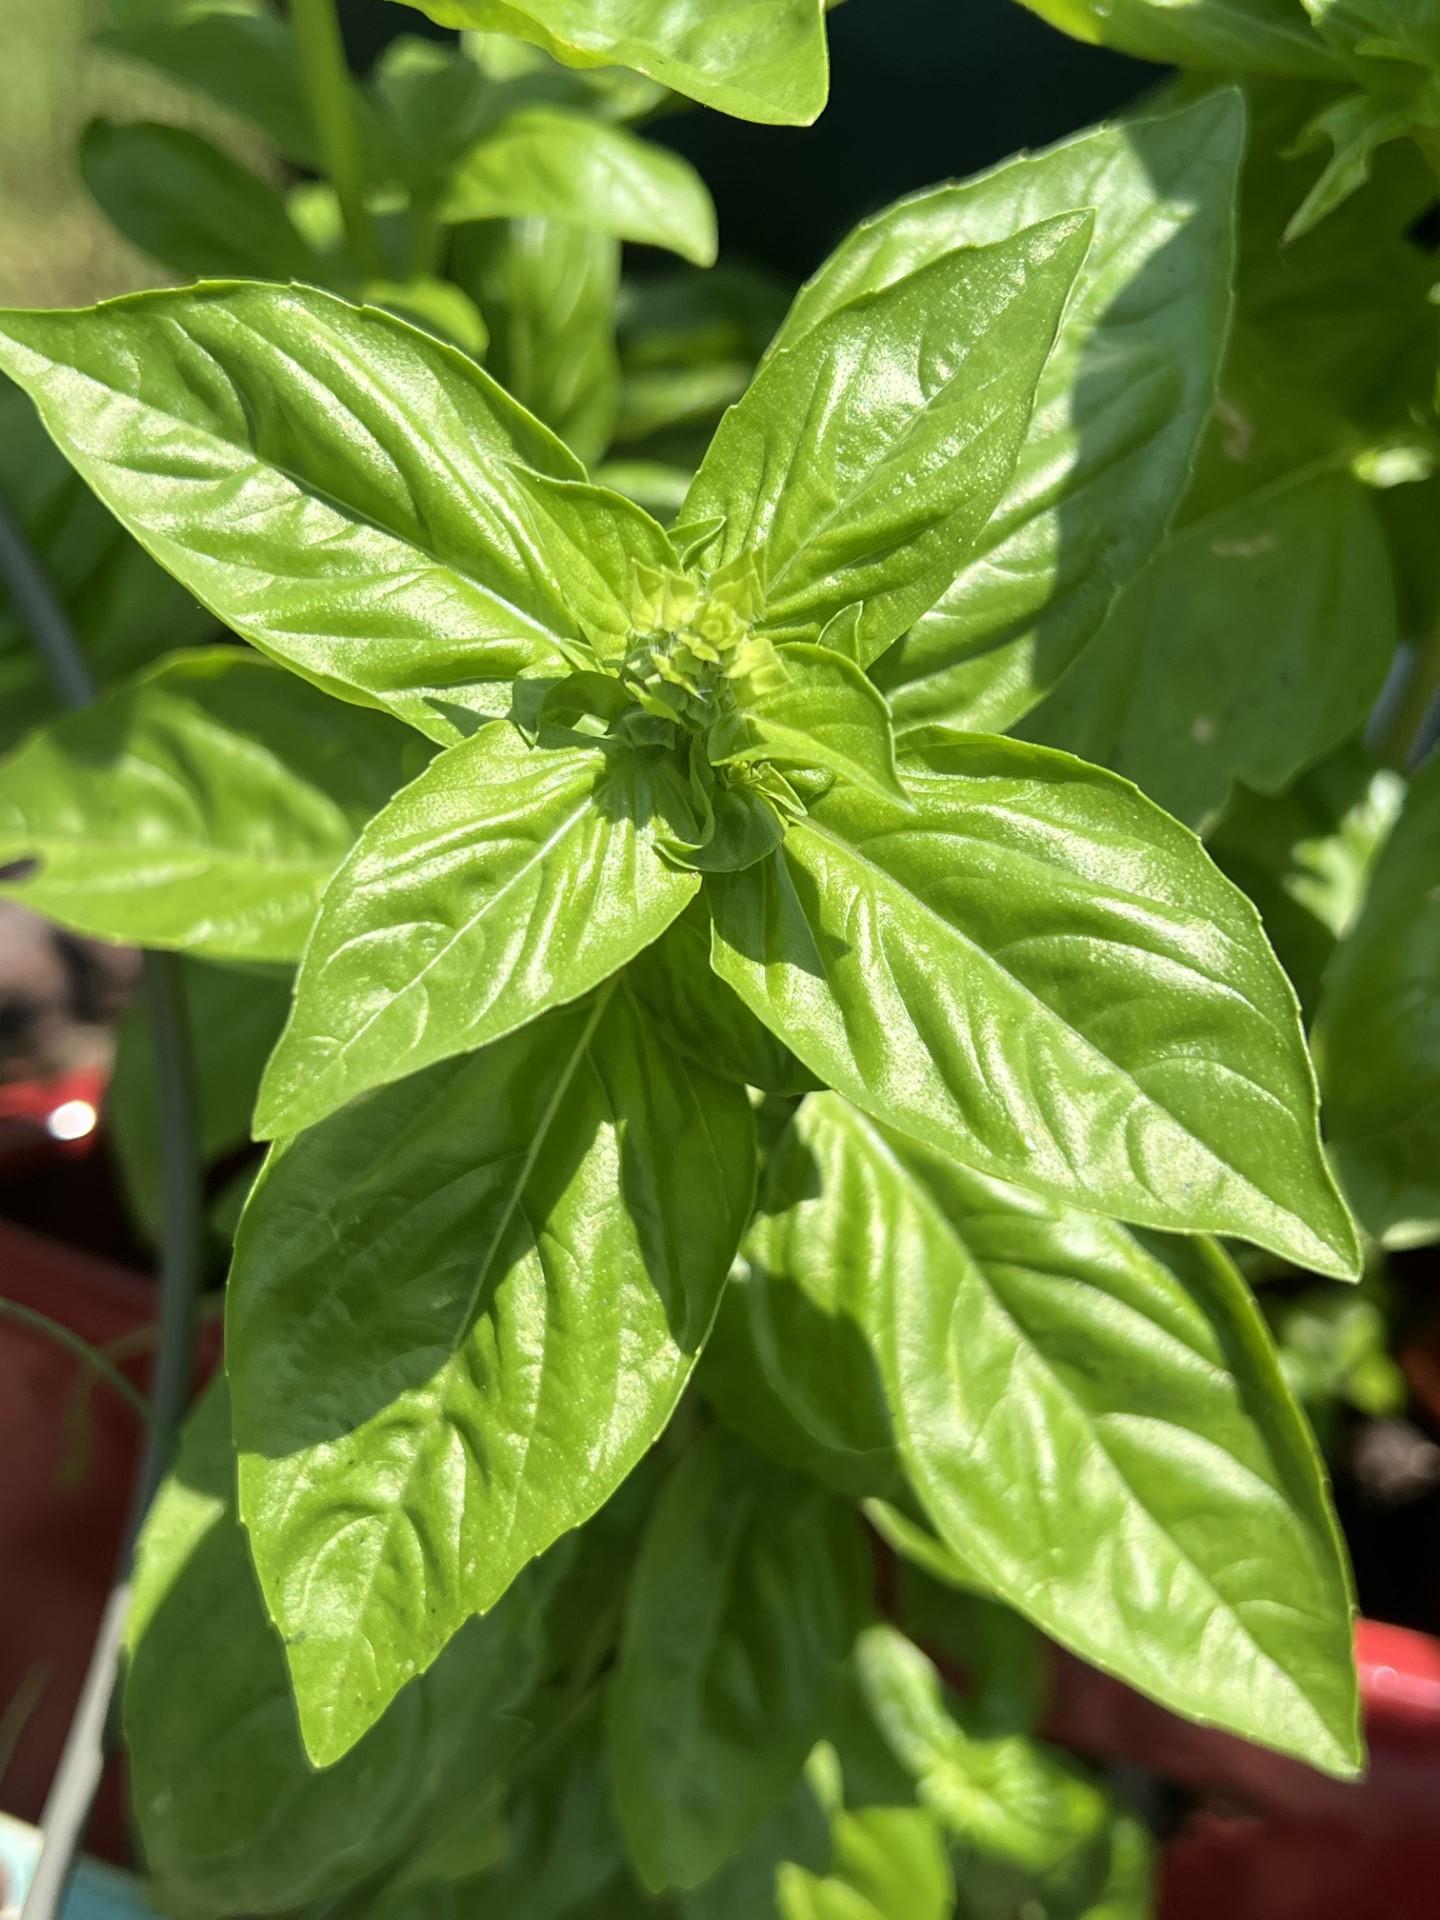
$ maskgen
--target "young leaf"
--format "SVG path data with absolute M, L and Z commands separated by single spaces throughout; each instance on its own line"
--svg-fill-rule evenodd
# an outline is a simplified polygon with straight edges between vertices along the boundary
M 1400 818 L 1377 861 L 1361 917 L 1339 946 L 1326 978 L 1316 1025 L 1316 1045 L 1326 1094 L 1330 1136 L 1346 1191 L 1368 1231 L 1389 1246 L 1417 1245 L 1440 1237 L 1440 999 L 1435 990 L 1440 971 L 1440 762 L 1432 761 L 1413 781 Z
M 388 316 L 311 289 L 247 283 L 133 295 L 81 313 L 0 313 L 0 366 L 31 394 L 57 443 L 121 521 L 202 601 L 245 638 L 333 694 L 390 711 L 444 744 L 473 731 L 478 718 L 506 711 L 516 675 L 562 669 L 566 648 L 585 644 L 584 620 L 603 610 L 608 590 L 565 533 L 563 492 L 538 500 L 538 483 L 584 479 L 575 458 L 466 356 Z M 616 499 L 625 524 L 666 545 L 646 515 Z M 624 628 L 625 610 L 611 607 L 611 623 Z
M 865 1806 L 838 1814 L 833 1827 L 834 1858 L 829 1873 L 823 1876 L 792 1862 L 781 1867 L 779 1882 L 779 1920 L 954 1920 L 956 1894 L 954 1873 L 938 1820 L 924 1807 Z
M 1348 474 L 1311 468 L 1187 522 L 1121 599 L 1096 641 L 1024 727 L 1026 735 L 1110 767 L 1132 779 L 1169 812 L 1198 828 L 1214 820 L 1237 780 L 1263 793 L 1278 793 L 1297 773 L 1361 727 L 1383 685 L 1397 643 L 1394 586 L 1384 536 L 1369 490 Z
M 1353 1228 L 1319 1150 L 1313 1077 L 1292 991 L 1265 943 L 1254 908 L 1210 864 L 1195 838 L 1123 782 L 1062 755 L 1000 739 L 940 735 L 901 758 L 910 810 L 838 784 L 815 803 L 763 866 L 708 881 L 717 971 L 814 1073 L 870 1112 L 972 1166 L 1076 1204 L 1152 1227 L 1237 1234 L 1323 1272 L 1353 1276 L 1360 1260 Z
M 696 1887 L 733 1856 L 794 1788 L 807 1755 L 824 1729 L 866 1595 L 864 1542 L 853 1512 L 811 1485 L 777 1472 L 721 1434 L 711 1433 L 688 1450 L 661 1493 L 638 1559 L 622 1652 L 610 1697 L 610 1755 L 619 1817 L 640 1876 L 652 1890 Z
M 1144 1830 L 1120 1817 L 1105 1791 L 1069 1759 L 1020 1733 L 989 1731 L 976 1725 L 970 1702 L 950 1707 L 938 1673 L 928 1657 L 891 1626 L 868 1627 L 856 1644 L 856 1668 L 862 1693 L 885 1743 L 915 1784 L 919 1802 L 937 1815 L 963 1858 L 966 1889 L 986 1911 L 1023 1913 L 1027 1904 L 1042 1905 L 1045 1912 L 1089 1915 L 1111 1876 L 1115 1855 L 1132 1853 Z
M 938 722 L 976 730 L 1003 730 L 1051 686 L 1096 632 L 1115 597 L 1155 550 L 1181 498 L 1212 403 L 1230 311 L 1236 186 L 1245 143 L 1245 113 L 1238 96 L 1227 91 L 1170 112 L 1088 132 L 1042 154 L 1017 158 L 978 178 L 918 194 L 859 226 L 800 293 L 777 343 L 789 347 L 833 313 L 962 247 L 996 242 L 1022 222 L 1086 204 L 1096 207 L 1096 230 L 1037 390 L 1034 412 L 1012 478 L 974 551 L 936 604 L 874 668 L 902 726 Z
M 408 0 L 444 26 L 495 30 L 533 43 L 567 65 L 581 68 L 615 66 L 631 68 L 684 95 L 735 117 L 767 124 L 809 125 L 820 115 L 829 93 L 828 57 L 824 20 L 825 0 L 769 0 L 758 9 L 751 0 Z
M 536 105 L 513 114 L 477 141 L 455 169 L 440 205 L 440 218 L 454 222 L 537 216 L 575 224 L 625 240 L 669 249 L 703 267 L 713 263 L 717 249 L 715 211 L 707 189 L 690 164 L 656 144 L 575 111 Z
M 342 1756 L 470 1616 L 490 1609 L 529 1560 L 604 1503 L 666 1425 L 706 1335 L 752 1200 L 754 1128 L 745 1094 L 687 1066 L 638 1013 L 622 982 L 589 1003 L 551 1015 L 480 1053 L 389 1087 L 272 1153 L 241 1222 L 229 1295 L 227 1346 L 240 1459 L 240 1498 L 267 1604 L 285 1640 L 305 1745 L 317 1766 Z
M 187 277 L 253 276 L 258 278 L 313 280 L 323 272 L 321 263 L 292 222 L 280 191 L 207 139 L 184 128 L 149 122 L 118 124 L 99 119 L 91 123 L 80 140 L 78 159 L 86 187 L 110 220 L 138 249 Z
M 743 764 L 756 761 L 822 769 L 885 798 L 906 798 L 896 768 L 894 735 L 887 703 L 852 660 L 829 647 L 795 642 L 776 649 L 774 661 L 729 682 L 736 703 L 733 717 L 709 739 L 708 750 L 712 764 Z
M 619 401 L 620 372 L 615 336 L 620 264 L 620 245 L 608 235 L 561 222 L 529 219 L 502 223 L 480 223 L 456 231 L 450 271 L 472 292 L 490 328 L 489 368 L 502 385 L 587 462 L 598 459 L 611 444 Z
M 869 1312 L 868 1332 L 910 1480 L 943 1540 L 973 1575 L 1062 1643 L 1177 1711 L 1347 1775 L 1359 1765 L 1348 1570 L 1314 1443 L 1282 1376 L 1261 1317 L 1234 1267 L 1209 1243 L 1151 1243 L 1107 1222 L 984 1177 L 882 1131 L 832 1094 L 811 1097 L 794 1125 L 815 1163 L 812 1190 L 786 1242 L 803 1262 L 811 1245 L 804 1228 L 849 1158 L 864 1159 L 873 1186 L 889 1185 L 887 1233 L 870 1241 L 877 1265 L 852 1298 Z
M 325 886 L 364 823 L 424 761 L 424 744 L 383 715 L 338 705 L 242 650 L 214 649 L 174 656 L 127 685 L 35 732 L 0 767 L 0 864 L 24 863 L 4 891 L 81 933 L 220 958 L 277 961 L 298 959 Z
M 1337 63 L 1323 42 L 1310 28 L 1295 0 L 1022 0 L 1032 11 L 1074 37 L 1148 60 L 1206 71 L 1237 72 L 1322 80 L 1340 77 Z
M 292 1911 L 333 1897 L 406 1859 L 437 1799 L 461 1790 L 477 1811 L 499 1787 L 524 1736 L 523 1707 L 538 1667 L 542 1591 L 532 1575 L 489 1618 L 468 1625 L 430 1672 L 409 1686 L 359 1746 L 331 1769 L 315 1771 L 301 1742 L 283 1649 L 266 1614 L 235 1507 L 235 1455 L 229 1432 L 229 1399 L 223 1380 L 210 1391 L 188 1424 L 175 1468 L 156 1499 L 141 1537 L 128 1639 L 124 1718 L 136 1814 L 148 1864 L 165 1907 L 200 1920 Z
M 928 268 L 843 309 L 771 359 L 716 432 L 681 516 L 687 523 L 723 516 L 725 525 L 706 562 L 718 567 L 748 552 L 761 563 L 767 592 L 761 626 L 777 640 L 816 642 L 832 618 L 861 603 L 847 642 L 857 663 L 865 667 L 931 606 L 952 580 L 1005 491 L 1030 419 L 1038 380 L 1089 240 L 1091 216 L 1073 212 L 1027 229 L 989 247 L 955 250 Z
M 595 745 L 530 748 L 512 724 L 499 720 L 444 754 L 369 823 L 326 894 L 297 979 L 293 1012 L 262 1084 L 255 1121 L 258 1138 L 297 1133 L 363 1092 L 485 1044 L 592 989 L 663 932 L 695 894 L 699 882 L 662 859 L 655 842 L 666 830 L 665 768 L 629 751 Z

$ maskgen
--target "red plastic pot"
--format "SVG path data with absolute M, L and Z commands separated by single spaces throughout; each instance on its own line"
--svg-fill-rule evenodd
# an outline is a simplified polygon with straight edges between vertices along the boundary
M 0 1781 L 0 1807 L 24 1819 L 37 1819 L 75 1705 L 121 1545 L 142 1435 L 138 1415 L 115 1391 L 45 1333 L 0 1315 L 0 1665 L 0 1708 L 12 1703 L 24 1719 Z M 155 1301 L 153 1284 L 131 1272 L 0 1222 L 0 1297 L 49 1316 L 93 1346 L 110 1350 L 118 1367 L 141 1388 L 147 1384 Z M 127 1854 L 122 1793 L 111 1778 L 99 1805 L 91 1837 L 92 1849 L 120 1860 Z M 219 1328 L 209 1324 L 202 1341 L 202 1370 L 210 1371 L 219 1359 Z
M 1363 1783 L 1345 1784 L 1228 1735 L 1190 1725 L 1078 1661 L 1061 1656 L 1047 1735 L 1092 1758 L 1142 1767 L 1203 1794 L 1201 1806 L 1164 1852 L 1161 1920 L 1432 1920 L 1440 1905 L 1440 1643 L 1425 1634 L 1362 1619 L 1355 1639 L 1371 1765 Z

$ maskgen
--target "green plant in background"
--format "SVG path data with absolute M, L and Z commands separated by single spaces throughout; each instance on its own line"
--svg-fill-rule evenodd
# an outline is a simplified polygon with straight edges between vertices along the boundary
M 1435 195 L 1414 145 L 1391 145 L 1327 220 L 1292 222 L 1318 163 L 1284 157 L 1334 88 L 1333 53 L 1296 6 L 1041 8 L 1136 51 L 1226 68 L 1117 124 L 904 201 L 857 228 L 781 314 L 765 282 L 728 272 L 619 287 L 622 240 L 713 258 L 713 214 L 693 175 L 626 125 L 676 93 L 761 120 L 811 120 L 826 94 L 822 7 L 435 3 L 464 46 L 402 42 L 363 87 L 340 64 L 332 14 L 303 0 L 288 20 L 253 7 L 130 8 L 110 44 L 212 94 L 316 178 L 283 192 L 173 128 L 92 128 L 81 159 L 111 217 L 179 272 L 236 274 L 69 312 L 0 315 L 0 359 L 157 593 L 172 579 L 247 647 L 174 647 L 141 671 L 69 602 L 106 689 L 89 708 L 33 729 L 0 767 L 0 854 L 12 891 L 73 929 L 185 953 L 208 1160 L 253 1131 L 273 1144 L 234 1227 L 247 1170 L 215 1215 L 233 1245 L 224 1378 L 203 1402 L 141 1541 L 125 1710 L 142 1838 L 161 1904 L 181 1915 L 851 1917 L 1147 1913 L 1149 1835 L 1107 1785 L 1042 1743 L 1044 1633 L 1173 1708 L 1348 1776 L 1360 1768 L 1348 1567 L 1300 1394 L 1389 1404 L 1375 1333 L 1384 1249 L 1438 1237 L 1434 766 L 1415 774 L 1436 632 L 1433 563 L 1413 515 L 1432 495 L 1435 359 L 1428 261 L 1407 236 Z M 125 1034 L 111 1110 L 138 1217 L 157 1221 L 157 1116 Z M 1247 1273 L 1370 1278 L 1364 1327 L 1316 1281 L 1272 1333 L 1218 1235 L 1248 1245 Z M 1412 663 L 1379 770 L 1361 740 L 1400 642 Z M 1301 1009 L 1313 1024 L 1341 1197 L 1322 1144 Z

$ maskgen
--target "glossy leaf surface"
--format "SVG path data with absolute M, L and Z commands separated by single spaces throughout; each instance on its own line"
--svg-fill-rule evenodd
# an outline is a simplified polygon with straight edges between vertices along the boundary
M 1089 240 L 1091 216 L 1067 213 L 985 247 L 951 252 L 925 269 L 832 315 L 768 361 L 747 394 L 722 420 L 681 515 L 688 525 L 723 518 L 724 530 L 705 558 L 717 566 L 750 552 L 762 565 L 766 596 L 761 626 L 776 639 L 815 642 L 833 618 L 859 602 L 861 610 L 844 643 L 857 664 L 868 665 L 944 592 L 1003 495 L 1030 420 L 1036 386 Z
M 714 208 L 703 182 L 688 163 L 660 146 L 576 112 L 539 106 L 516 112 L 476 143 L 456 168 L 441 203 L 441 217 L 454 222 L 535 216 L 575 224 L 624 240 L 666 248 L 704 267 L 714 262 L 717 246 Z
M 1432 763 L 1415 777 L 1401 815 L 1375 866 L 1363 912 L 1335 954 L 1323 991 L 1316 1032 L 1331 1138 L 1345 1188 L 1365 1228 L 1389 1246 L 1421 1245 L 1440 1234 L 1440 965 L 1440 764 Z
M 1336 65 L 1324 42 L 1313 32 L 1295 0 L 1022 0 L 1030 9 L 1074 37 L 1146 59 L 1207 71 L 1240 72 L 1321 79 L 1338 77 Z
M 1015 159 L 975 179 L 922 193 L 861 224 L 802 291 L 779 340 L 789 345 L 837 309 L 932 263 L 955 247 L 991 244 L 1020 225 L 1081 205 L 1096 208 L 1095 232 L 1036 394 L 1034 412 L 1011 479 L 974 551 L 911 631 L 874 669 L 902 725 L 934 722 L 999 731 L 1036 702 L 1096 632 L 1117 592 L 1152 554 L 1180 500 L 1212 401 L 1230 311 L 1235 193 L 1246 129 L 1240 101 L 1227 92 L 1173 112 L 1089 132 L 1043 153 Z
M 759 8 L 750 0 L 409 0 L 442 25 L 493 30 L 532 42 L 568 65 L 629 67 L 688 97 L 739 118 L 768 124 L 805 125 L 817 119 L 828 95 L 828 62 L 823 0 L 768 0 Z
M 591 746 L 530 747 L 511 724 L 499 720 L 441 756 L 369 824 L 328 890 L 298 977 L 293 1015 L 266 1076 L 255 1120 L 260 1138 L 296 1132 L 369 1089 L 485 1044 L 599 984 L 663 931 L 694 895 L 699 881 L 662 860 L 655 841 L 666 830 L 664 770 L 634 754 Z
M 479 1053 L 383 1090 L 273 1153 L 240 1224 L 227 1327 L 244 1514 L 268 1606 L 285 1639 L 307 1750 L 319 1765 L 343 1755 L 470 1616 L 492 1607 L 527 1562 L 606 1501 L 665 1426 L 705 1338 L 752 1200 L 754 1130 L 745 1094 L 687 1066 L 642 1019 L 621 984 Z
M 939 736 L 901 758 L 910 810 L 837 784 L 791 827 L 782 848 L 758 867 L 708 881 L 717 971 L 816 1074 L 869 1111 L 971 1166 L 1142 1225 L 1237 1234 L 1327 1273 L 1353 1275 L 1359 1262 L 1354 1233 L 1319 1150 L 1313 1078 L 1292 992 L 1266 944 L 1253 908 L 1211 865 L 1195 839 L 1126 784 L 1061 754 L 985 737 Z
M 874 1350 L 906 1470 L 934 1526 L 975 1578 L 1072 1649 L 1177 1711 L 1293 1753 L 1338 1774 L 1359 1765 L 1348 1573 L 1315 1445 L 1282 1377 L 1267 1331 L 1238 1273 L 1211 1244 L 1156 1243 L 982 1176 L 883 1132 L 831 1093 L 809 1099 L 795 1126 L 814 1163 L 788 1238 L 796 1283 L 825 1297 L 825 1249 L 851 1234 L 857 1267 L 868 1248 L 869 1270 L 849 1309 Z M 854 1208 L 816 1244 L 805 1220 L 858 1191 L 853 1175 L 830 1181 L 853 1155 L 869 1163 L 864 1190 L 887 1196 L 880 1215 Z
M 867 1561 L 855 1514 L 805 1481 L 781 1474 L 723 1435 L 710 1434 L 693 1446 L 665 1484 L 641 1548 L 610 1705 L 610 1751 L 618 1813 L 639 1872 L 651 1889 L 697 1886 L 737 1852 L 794 1788 L 807 1754 L 824 1728 L 865 1597 Z
M 190 1421 L 180 1454 L 142 1533 L 128 1645 L 124 1716 L 136 1813 L 148 1863 L 164 1904 L 201 1920 L 296 1910 L 395 1866 L 421 1843 L 433 1805 L 460 1784 L 478 1809 L 494 1793 L 524 1734 L 517 1712 L 536 1673 L 540 1646 L 539 1588 L 533 1577 L 485 1621 L 472 1622 L 429 1673 L 405 1689 L 380 1724 L 335 1767 L 316 1772 L 302 1745 L 283 1647 L 266 1614 L 235 1507 L 235 1454 L 230 1440 L 228 1395 L 222 1382 L 213 1388 Z
M 430 737 L 447 742 L 474 730 L 477 716 L 506 711 L 515 674 L 556 670 L 596 609 L 594 574 L 562 525 L 564 490 L 541 501 L 526 468 L 557 481 L 583 478 L 578 462 L 467 357 L 394 319 L 310 289 L 224 284 L 132 296 L 82 313 L 12 313 L 0 317 L 0 365 L 31 393 L 58 444 L 119 519 L 201 600 L 244 637 L 326 689 L 364 704 L 386 706 Z
M 64 716 L 33 734 L 0 767 L 0 863 L 23 863 L 7 891 L 67 926 L 106 939 L 184 950 L 217 958 L 288 961 L 298 958 L 326 884 L 370 815 L 425 762 L 425 745 L 385 716 L 339 705 L 245 652 L 228 649 L 178 655 L 80 712 Z
M 826 647 L 794 643 L 778 649 L 775 662 L 755 674 L 731 682 L 736 710 L 727 728 L 712 734 L 708 746 L 712 763 L 766 761 L 780 765 L 819 768 L 884 797 L 905 797 L 896 768 L 893 727 L 885 700 L 850 658 Z

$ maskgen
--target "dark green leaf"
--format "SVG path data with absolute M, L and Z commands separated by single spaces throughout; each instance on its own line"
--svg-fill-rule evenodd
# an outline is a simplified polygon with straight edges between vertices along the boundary
M 1198 828 L 1214 819 L 1237 781 L 1271 795 L 1362 725 L 1384 683 L 1397 640 L 1394 592 L 1384 536 L 1368 490 L 1348 474 L 1311 468 L 1187 522 L 1119 603 L 1095 642 L 1025 726 L 1025 734 L 1126 774 L 1168 811 Z
M 615 66 L 632 68 L 681 94 L 736 117 L 768 124 L 811 124 L 824 107 L 828 93 L 828 60 L 824 21 L 825 0 L 769 0 L 759 9 L 749 0 L 407 0 L 444 26 L 495 30 L 533 43 L 568 65 L 581 68 Z
M 241 1504 L 268 1604 L 286 1642 L 307 1750 L 320 1765 L 343 1755 L 470 1616 L 495 1604 L 527 1561 L 603 1504 L 665 1426 L 705 1337 L 752 1201 L 754 1129 L 744 1094 L 684 1064 L 616 985 L 592 1003 L 551 1015 L 479 1054 L 388 1088 L 272 1153 L 240 1226 L 226 1335 L 240 1457 Z
M 118 124 L 99 119 L 90 124 L 80 142 L 78 158 L 85 185 L 109 219 L 140 250 L 186 277 L 248 276 L 257 278 L 314 280 L 324 269 L 291 221 L 281 192 L 213 143 L 188 129 L 150 122 Z
M 611 498 L 625 526 L 665 537 L 627 502 L 557 483 L 584 478 L 578 462 L 467 357 L 387 316 L 311 289 L 225 284 L 132 296 L 82 313 L 11 313 L 0 317 L 0 365 L 35 397 L 45 423 L 79 471 L 143 544 L 237 632 L 332 693 L 392 710 L 430 737 L 447 743 L 474 730 L 477 717 L 507 711 L 516 674 L 556 671 L 596 618 L 623 631 L 628 617 L 587 557 L 592 521 Z M 575 545 L 575 515 L 588 529 Z
M 575 111 L 536 106 L 514 113 L 476 143 L 458 164 L 440 204 L 441 218 L 453 222 L 529 217 L 553 219 L 630 241 L 669 249 L 703 267 L 713 263 L 717 246 L 714 208 L 704 184 L 689 163 L 656 144 Z
M 199 1920 L 292 1911 L 393 1867 L 419 1845 L 438 1806 L 455 1797 L 467 1801 L 476 1819 L 498 1793 L 526 1730 L 520 1712 L 538 1664 L 541 1589 L 533 1575 L 484 1621 L 470 1623 L 430 1673 L 406 1688 L 364 1741 L 334 1767 L 317 1773 L 302 1746 L 282 1644 L 267 1618 L 235 1507 L 235 1458 L 229 1435 L 229 1399 L 222 1381 L 203 1401 L 142 1534 L 128 1638 L 124 1715 L 135 1808 L 147 1862 L 164 1907 Z
M 867 1564 L 855 1515 L 812 1485 L 779 1473 L 724 1436 L 713 1432 L 691 1447 L 664 1487 L 641 1550 L 610 1707 L 610 1748 L 617 1808 L 636 1867 L 651 1889 L 696 1887 L 736 1854 L 789 1794 L 826 1721 L 864 1602 Z
M 718 567 L 748 552 L 762 564 L 766 596 L 761 626 L 777 639 L 816 642 L 833 618 L 859 602 L 862 610 L 847 638 L 852 657 L 866 666 L 935 601 L 952 581 L 1009 483 L 1063 307 L 1086 250 L 1092 223 L 1089 214 L 1067 214 L 983 248 L 964 248 L 830 316 L 768 362 L 743 400 L 723 419 L 683 511 L 687 523 L 723 516 L 726 526 L 705 561 Z
M 424 745 L 383 715 L 338 705 L 243 651 L 211 649 L 173 657 L 82 711 L 64 716 L 30 736 L 0 767 L 0 862 L 37 862 L 5 890 L 80 933 L 223 958 L 276 961 L 298 959 L 325 886 L 369 816 L 425 761 Z
M 233 969 L 186 961 L 181 974 L 194 1061 L 200 1123 L 198 1149 L 205 1167 L 243 1147 L 249 1141 L 251 1114 L 265 1060 L 279 1036 L 289 1009 L 291 978 L 288 970 Z M 143 1003 L 133 1007 L 120 1027 L 105 1107 L 106 1131 L 121 1168 L 130 1208 L 153 1246 L 161 1245 L 163 1158 L 155 1085 L 155 1064 L 148 1016 Z
M 948 580 L 943 597 L 875 669 L 902 725 L 941 721 L 974 729 L 1002 729 L 1036 702 L 1097 630 L 1115 595 L 1154 551 L 1182 495 L 1211 403 L 1230 309 L 1236 181 L 1244 145 L 1244 113 L 1234 93 L 1223 93 L 1170 113 L 1085 133 L 1043 154 L 1021 157 L 973 180 L 920 193 L 861 225 L 802 292 L 779 339 L 787 345 L 844 305 L 922 268 L 957 247 L 994 243 L 1023 222 L 1085 204 L 1096 207 L 1096 230 L 1038 389 L 1033 417 L 1008 488 L 967 563 Z
M 597 986 L 664 931 L 694 895 L 698 882 L 662 859 L 656 844 L 667 828 L 666 763 L 601 745 L 531 748 L 512 724 L 499 720 L 444 754 L 370 822 L 327 891 L 297 979 L 293 1014 L 267 1072 L 255 1116 L 258 1137 L 275 1137 L 308 1127 L 360 1093 L 494 1040 Z
M 1324 1272 L 1352 1276 L 1359 1266 L 1354 1230 L 1319 1151 L 1313 1079 L 1293 994 L 1266 944 L 1253 908 L 1213 867 L 1194 838 L 1125 783 L 1062 755 L 986 737 L 939 736 L 901 757 L 910 809 L 838 784 L 812 805 L 773 857 L 746 873 L 709 880 L 717 971 L 816 1075 L 883 1119 L 971 1165 L 1086 1207 L 1155 1227 L 1238 1234 Z
M 667 1039 L 698 1064 L 725 1079 L 781 1095 L 800 1094 L 816 1086 L 814 1078 L 716 975 L 710 963 L 711 941 L 710 919 L 703 898 L 697 898 L 661 937 L 635 958 L 626 974 L 633 991 Z
M 1363 912 L 1340 946 L 1327 976 L 1316 1025 L 1316 1045 L 1326 1094 L 1329 1131 L 1345 1188 L 1367 1230 L 1390 1246 L 1417 1245 L 1440 1237 L 1440 954 L 1440 761 L 1433 761 L 1414 780 L 1398 822 L 1376 862 Z

